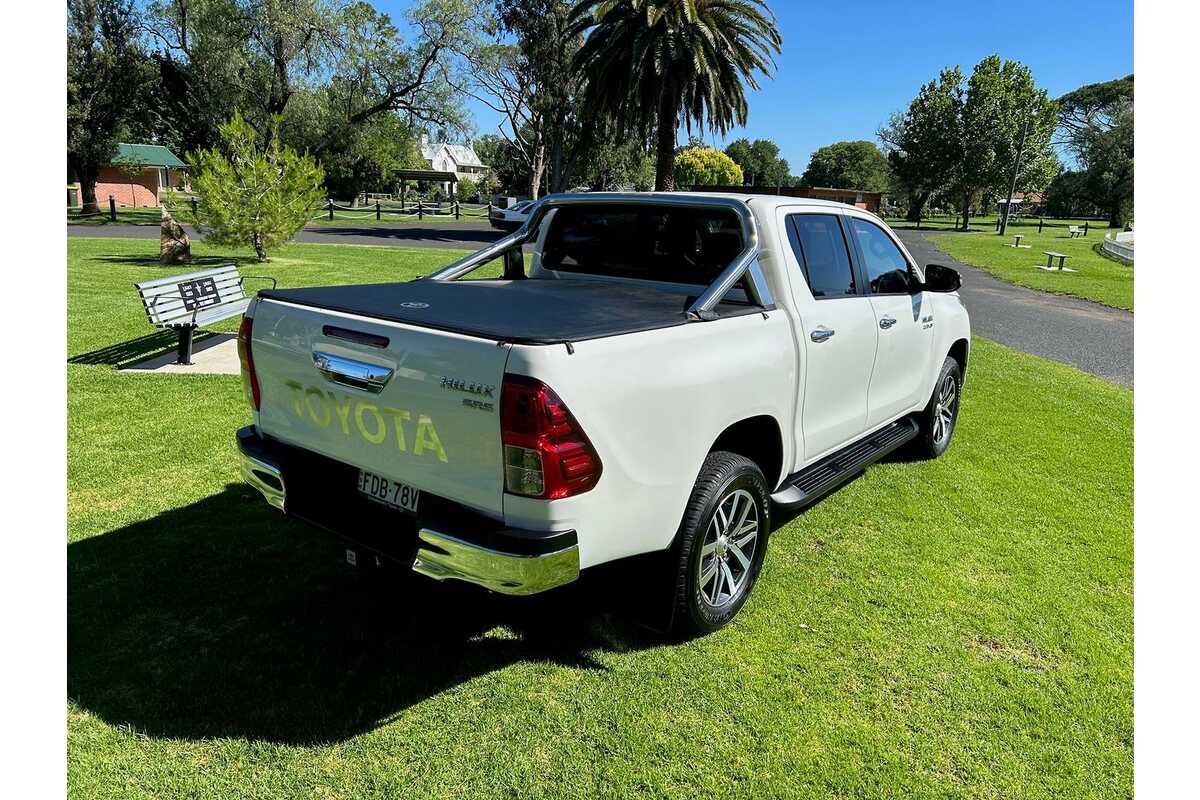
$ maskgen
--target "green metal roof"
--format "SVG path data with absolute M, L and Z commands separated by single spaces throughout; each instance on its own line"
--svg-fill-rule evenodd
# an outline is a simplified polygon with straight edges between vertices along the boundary
M 185 163 L 164 146 L 151 144 L 137 144 L 119 143 L 117 146 L 118 152 L 111 162 L 116 163 L 125 163 L 182 168 L 186 167 Z

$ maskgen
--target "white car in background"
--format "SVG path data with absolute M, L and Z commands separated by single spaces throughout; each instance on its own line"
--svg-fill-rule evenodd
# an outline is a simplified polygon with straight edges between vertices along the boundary
M 489 221 L 492 227 L 501 230 L 514 231 L 521 227 L 528 220 L 536 201 L 532 200 L 523 200 L 508 208 L 493 207 L 489 215 Z

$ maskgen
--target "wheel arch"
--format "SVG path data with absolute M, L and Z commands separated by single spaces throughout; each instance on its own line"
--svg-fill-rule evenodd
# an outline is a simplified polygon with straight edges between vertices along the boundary
M 725 451 L 736 453 L 753 461 L 763 473 L 770 491 L 777 486 L 782 476 L 784 454 L 781 428 L 777 420 L 771 415 L 755 415 L 728 425 L 715 439 L 708 452 Z
M 965 383 L 970 346 L 969 341 L 965 338 L 960 338 L 951 344 L 947 355 L 954 358 L 959 365 L 962 379 Z

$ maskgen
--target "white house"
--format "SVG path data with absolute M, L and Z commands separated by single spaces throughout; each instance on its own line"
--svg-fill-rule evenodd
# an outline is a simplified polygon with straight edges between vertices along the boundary
M 455 173 L 459 179 L 468 178 L 476 182 L 490 170 L 489 166 L 482 163 L 472 146 L 468 144 L 430 143 L 427 135 L 422 135 L 420 145 L 421 155 L 429 164 L 429 169 Z

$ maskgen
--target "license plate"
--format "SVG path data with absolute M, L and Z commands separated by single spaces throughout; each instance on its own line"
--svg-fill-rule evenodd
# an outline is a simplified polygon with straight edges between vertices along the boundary
M 406 484 L 390 480 L 364 470 L 359 470 L 358 491 L 370 499 L 395 509 L 416 514 L 420 491 Z

